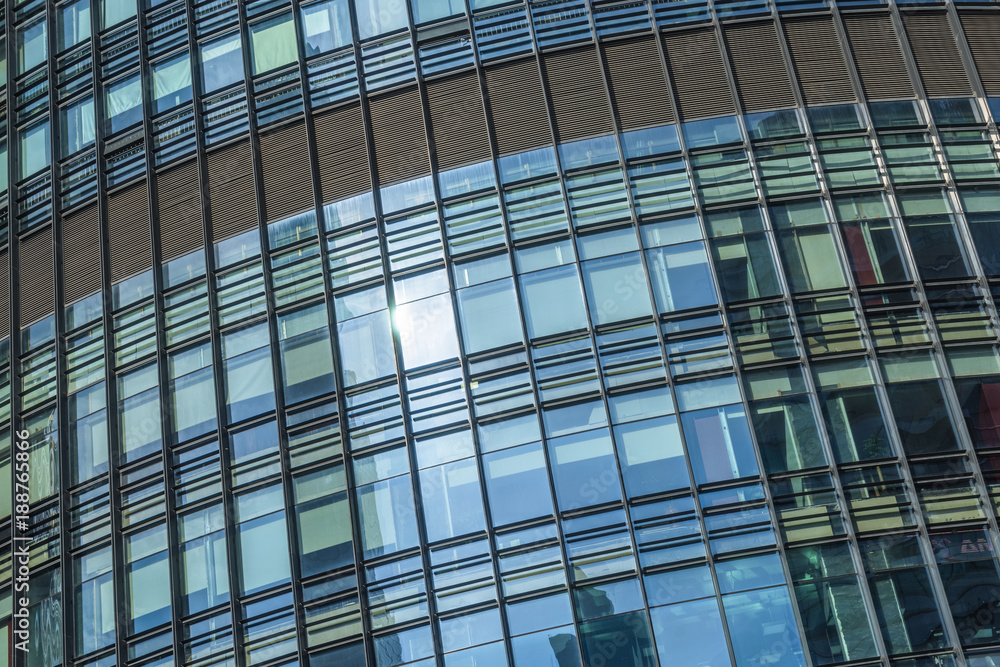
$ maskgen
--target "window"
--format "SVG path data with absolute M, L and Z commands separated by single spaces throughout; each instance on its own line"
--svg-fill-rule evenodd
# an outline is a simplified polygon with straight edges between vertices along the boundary
M 643 268 L 638 252 L 590 260 L 583 263 L 583 274 L 591 316 L 594 325 L 598 325 L 652 315 L 652 306 Z
M 167 546 L 167 534 L 165 524 L 159 524 L 140 532 L 129 535 L 125 538 L 127 599 L 128 604 L 129 634 L 136 634 L 169 622 L 171 617 L 170 602 L 170 579 Z
M 189 56 L 186 52 L 150 66 L 153 83 L 152 105 L 154 113 L 160 113 L 191 100 L 191 66 Z
M 464 13 L 464 3 L 457 0 L 410 0 L 411 6 L 413 10 L 414 20 L 416 24 L 420 24 Z
M 191 349 L 170 354 L 168 358 L 168 368 L 170 392 L 170 404 L 171 440 L 173 444 L 186 441 L 216 429 L 215 391 L 214 374 L 212 364 L 211 348 L 208 342 Z
M 395 374 L 395 362 L 388 310 L 383 285 L 362 291 L 337 297 L 335 301 L 339 347 L 341 353 L 343 381 L 349 386 Z
M 647 265 L 659 312 L 664 313 L 693 308 L 715 305 L 718 301 L 704 244 L 700 241 L 661 248 L 654 248 L 646 251 Z
M 399 281 L 395 289 L 397 304 L 392 319 L 399 334 L 400 346 L 404 364 L 407 370 L 459 356 L 454 313 L 451 297 L 447 290 L 447 274 L 443 270 L 430 274 L 425 274 Z M 435 292 L 444 292 L 423 299 L 413 300 L 411 294 L 420 295 Z
M 403 8 L 399 0 L 354 0 L 358 23 L 359 36 L 363 40 L 398 29 L 408 27 L 407 12 Z
M 278 329 L 285 403 L 290 405 L 317 396 L 334 392 L 335 386 L 332 351 L 325 305 L 321 303 L 302 310 L 278 316 Z
M 50 130 L 48 118 L 20 131 L 20 179 L 24 179 L 50 166 Z
M 621 499 L 622 495 L 614 453 L 614 448 L 609 432 L 605 429 L 556 438 L 550 438 L 548 442 L 557 498 L 562 512 Z
M 236 423 L 274 409 L 275 403 L 268 329 L 266 323 L 260 323 L 244 329 L 224 334 L 222 342 L 225 374 L 226 398 L 229 424 Z
M 297 43 L 292 15 L 290 12 L 268 20 L 250 25 L 251 47 L 253 62 L 253 74 L 258 75 L 297 61 Z
M 302 22 L 305 34 L 305 54 L 307 58 L 322 53 L 332 50 L 351 43 L 352 39 L 349 13 L 348 0 L 330 0 L 306 5 L 301 8 Z
M 290 576 L 289 552 L 281 483 L 277 483 L 236 496 L 237 542 L 239 552 L 240 590 L 243 595 L 255 593 L 288 581 Z
M 25 73 L 46 60 L 47 56 L 47 23 L 43 17 L 36 21 L 28 24 L 18 29 L 16 37 L 17 41 L 18 75 Z
M 90 15 L 90 0 L 75 0 L 59 6 L 56 10 L 57 48 L 60 52 L 90 38 L 91 34 Z
M 115 635 L 115 621 L 111 551 L 110 546 L 100 550 L 75 558 L 73 562 L 74 605 L 73 603 L 76 645 L 74 655 L 81 656 L 113 644 Z
M 531 443 L 483 456 L 486 475 L 486 483 L 494 525 L 501 526 L 541 516 L 550 516 L 553 510 L 544 455 L 540 443 Z
M 224 513 L 221 505 L 215 505 L 180 516 L 178 520 L 178 532 L 180 543 L 180 567 L 181 597 L 184 615 L 196 613 L 226 602 L 229 598 L 229 584 L 227 564 L 227 550 L 225 536 Z
M 418 537 L 408 460 L 405 448 L 397 448 L 356 459 L 354 463 L 357 503 L 360 516 L 362 542 L 366 558 L 381 556 L 416 546 L 419 542 Z
M 574 266 L 566 265 L 521 276 L 521 288 L 526 320 L 530 337 L 537 338 L 565 331 L 586 328 L 587 319 L 579 277 Z
M 95 140 L 95 112 L 93 96 L 88 95 L 80 100 L 60 109 L 60 157 L 67 157 L 93 144 Z
M 674 415 L 659 418 L 619 425 L 613 429 L 627 495 L 632 498 L 654 493 L 686 487 L 690 485 L 678 424 Z
M 202 93 L 210 93 L 244 79 L 244 75 L 241 40 L 238 32 L 234 32 L 201 44 L 200 48 Z
M 105 127 L 107 133 L 115 133 L 142 122 L 142 88 L 140 76 L 137 72 L 136 74 L 111 84 L 105 88 Z
M 713 598 L 695 600 L 651 609 L 652 627 L 661 660 L 668 658 L 678 665 L 697 665 L 707 667 L 730 667 L 730 663 L 718 602 Z
M 157 366 L 153 364 L 127 373 L 118 377 L 118 387 L 121 441 L 124 459 L 130 461 L 161 449 L 159 392 L 157 382 Z
M 71 479 L 74 484 L 88 479 L 108 469 L 108 443 L 105 383 L 101 381 L 71 395 L 68 400 Z
M 347 487 L 343 463 L 295 476 L 293 482 L 296 528 L 301 576 L 306 577 L 352 564 L 354 560 L 351 527 L 351 518 L 347 495 Z
M 136 0 L 101 0 L 101 26 L 102 30 L 109 28 L 123 22 L 136 16 L 137 12 L 137 7 Z

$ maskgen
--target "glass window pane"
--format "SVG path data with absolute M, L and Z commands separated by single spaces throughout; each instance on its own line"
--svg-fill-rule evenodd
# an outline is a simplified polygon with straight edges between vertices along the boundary
M 472 458 L 422 470 L 419 475 L 424 518 L 428 539 L 434 541 L 451 538 L 484 529 L 486 524 L 482 506 L 482 499 L 476 462 Z
M 553 510 L 544 455 L 540 443 L 532 443 L 483 456 L 486 477 L 486 484 L 494 525 L 501 526 L 532 518 L 551 515 Z
M 338 337 L 343 367 L 342 373 L 344 383 L 348 386 L 395 374 L 395 362 L 388 310 L 382 310 L 338 324 Z
M 766 664 L 772 667 L 804 667 L 806 663 L 787 589 L 782 587 L 725 595 L 723 601 L 727 622 L 738 667 L 749 667 L 756 664 Z
M 857 577 L 851 576 L 795 585 L 795 594 L 814 666 L 876 657 L 878 654 Z
M 657 663 L 654 653 L 649 624 L 645 612 L 635 612 L 587 622 L 580 625 L 580 633 L 585 665 L 609 665 L 613 664 L 617 667 L 656 667 Z M 610 648 L 614 648 L 614 663 L 605 657 Z
M 413 498 L 409 475 L 403 475 L 359 488 L 356 493 L 361 525 L 361 531 L 365 556 L 369 558 L 389 554 L 415 546 L 419 543 L 414 508 Z
M 889 457 L 893 454 L 886 424 L 875 389 L 864 387 L 840 391 L 821 393 L 820 398 L 827 430 L 838 463 L 851 463 L 859 461 Z
M 171 354 L 168 359 L 168 371 L 170 379 L 170 414 L 172 443 L 182 442 L 216 429 L 215 386 L 210 346 L 206 344 L 178 353 Z
M 587 320 L 579 278 L 574 266 L 568 265 L 521 276 L 522 296 L 530 338 L 537 338 L 565 331 L 587 328 Z
M 717 601 L 713 598 L 651 609 L 652 627 L 661 661 L 668 659 L 673 665 L 696 665 L 700 667 L 730 667 L 731 663 L 728 652 L 719 609 Z
M 217 39 L 202 43 L 200 50 L 202 85 L 202 93 L 209 93 L 244 79 L 244 74 L 241 42 L 239 33 L 235 32 L 223 36 Z
M 185 614 L 196 613 L 223 603 L 229 600 L 229 586 L 226 542 L 225 537 L 224 513 L 221 504 L 181 516 L 178 523 L 178 530 L 181 542 L 181 597 Z
M 48 118 L 19 132 L 20 136 L 20 178 L 24 179 L 48 167 L 50 163 L 50 131 Z
M 625 424 L 613 427 L 627 495 L 631 498 L 689 486 L 690 482 L 676 417 L 670 416 Z
M 106 29 L 122 22 L 136 16 L 137 12 L 137 7 L 136 0 L 101 0 L 101 28 Z
M 397 305 L 393 319 L 399 334 L 400 343 L 404 364 L 407 370 L 460 356 L 459 355 L 453 308 L 450 294 L 442 294 L 409 303 Z
M 154 113 L 162 112 L 191 100 L 191 69 L 190 58 L 187 52 L 157 63 L 151 66 L 151 72 L 153 83 L 152 101 Z
M 347 0 L 330 0 L 326 2 L 314 3 L 301 8 L 302 20 L 305 36 L 305 54 L 307 58 L 345 45 L 351 42 L 351 25 Z
M 290 12 L 274 18 L 250 25 L 251 47 L 253 59 L 253 72 L 255 76 L 297 61 L 297 44 L 294 23 Z
M 651 249 L 646 251 L 647 265 L 659 312 L 664 313 L 716 304 L 718 299 L 712 278 L 704 243 L 696 242 Z
M 60 157 L 66 157 L 91 145 L 95 140 L 95 116 L 94 101 L 92 96 L 88 96 L 78 101 L 60 109 Z
M 732 405 L 682 414 L 682 422 L 697 483 L 701 484 L 729 480 L 758 474 L 751 436 L 742 405 Z
M 751 411 L 753 424 L 766 470 L 770 474 L 823 466 L 826 462 L 813 411 L 807 396 L 799 396 L 779 400 L 754 403 Z
M 458 290 L 458 305 L 462 326 L 463 339 L 467 353 L 472 354 L 523 341 L 520 318 L 513 278 L 506 279 Z
M 90 17 L 90 0 L 77 0 L 64 4 L 57 8 L 56 20 L 57 26 L 57 48 L 60 52 L 89 38 L 91 34 Z
M 142 87 L 140 77 L 136 75 L 118 81 L 105 88 L 105 126 L 107 132 L 114 133 L 140 123 L 142 119 Z
M 890 402 L 904 450 L 911 455 L 928 454 L 957 449 L 959 445 L 952 416 L 945 399 L 941 382 L 936 380 L 902 383 L 892 383 L 887 386 Z
M 839 255 L 829 228 L 824 225 L 778 231 L 778 240 L 789 285 L 793 292 L 804 292 L 837 288 L 846 286 L 842 269 L 838 259 Z
M 723 296 L 727 302 L 759 298 L 781 294 L 771 253 L 766 240 L 761 234 L 722 239 L 712 239 L 712 250 Z
M 44 62 L 47 57 L 47 22 L 42 18 L 18 29 L 17 36 L 18 74 L 22 74 Z
M 464 3 L 454 0 L 410 0 L 413 11 L 415 24 L 420 24 L 464 13 Z
M 284 511 L 279 511 L 240 524 L 237 535 L 240 555 L 240 568 L 241 588 L 242 594 L 250 594 L 287 581 L 290 576 L 289 553 Z
M 638 252 L 587 261 L 583 263 L 583 275 L 592 319 L 595 325 L 652 315 L 652 308 L 645 273 Z
M 350 510 L 348 502 L 343 466 L 338 465 L 330 469 L 321 469 L 296 477 L 294 481 L 295 510 L 299 560 L 302 576 L 309 576 L 348 565 L 354 562 Z
M 325 305 L 321 303 L 303 310 L 278 316 L 282 378 L 285 403 L 289 405 L 335 391 L 333 359 Z
M 402 10 L 402 5 L 398 4 L 398 0 L 354 0 L 358 23 L 359 36 L 362 40 L 408 26 L 407 12 Z
M 621 490 L 611 437 L 607 430 L 602 429 L 552 439 L 548 441 L 553 470 L 553 476 L 560 509 L 566 511 L 622 499 Z

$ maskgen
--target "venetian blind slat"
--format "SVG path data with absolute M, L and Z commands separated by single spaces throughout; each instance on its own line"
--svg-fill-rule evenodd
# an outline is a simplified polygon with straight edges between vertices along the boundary
M 213 243 L 232 237 L 257 227 L 258 223 L 251 148 L 248 140 L 244 140 L 209 153 L 207 157 L 207 171 L 208 197 Z
M 614 127 L 597 52 L 594 47 L 586 46 L 545 55 L 542 61 L 546 80 L 551 96 L 558 142 L 566 142 L 612 132 Z
M 181 257 L 204 246 L 203 217 L 200 196 L 197 161 L 191 160 L 170 168 L 156 176 L 157 190 L 157 204 L 161 258 L 164 262 Z
M 972 96 L 971 84 L 960 54 L 957 43 L 946 14 L 935 12 L 930 13 L 924 12 L 919 14 L 903 14 L 902 16 L 908 39 L 926 94 L 935 97 L 949 97 Z
M 101 290 L 101 244 L 99 218 L 96 205 L 92 205 L 64 217 L 62 224 L 62 268 L 64 305 L 68 305 Z
M 735 106 L 725 69 L 724 60 L 713 28 L 706 28 L 665 35 L 663 39 L 670 68 L 675 87 L 682 120 L 686 121 L 735 113 Z
M 734 74 L 744 110 L 751 113 L 780 108 L 795 107 L 796 101 L 774 23 L 768 22 L 741 24 L 725 27 L 724 34 L 731 56 Z
M 51 228 L 47 228 L 21 241 L 19 245 L 19 264 L 18 271 L 19 293 L 19 328 L 23 328 L 45 316 L 54 312 L 54 266 Z
M 982 84 L 988 96 L 1000 96 L 1000 15 L 992 12 L 962 12 L 959 17 Z
M 648 126 L 674 123 L 676 119 L 671 102 L 663 63 L 654 37 L 643 37 L 608 43 L 604 48 L 609 80 L 621 127 L 626 130 Z
M 0 253 L 0 340 L 9 337 L 10 333 L 10 283 L 9 260 L 7 250 Z
M 831 18 L 826 16 L 782 20 L 792 61 L 807 105 L 815 105 L 856 101 L 856 96 L 840 41 Z
M 110 272 L 112 284 L 152 268 L 151 239 L 147 182 L 143 180 L 108 196 L 108 224 Z
M 353 104 L 316 115 L 313 119 L 321 197 L 324 203 L 342 200 L 371 190 L 371 178 L 364 124 L 360 104 Z
M 476 72 L 467 72 L 447 79 L 433 81 L 427 84 L 427 93 L 431 130 L 438 170 L 446 170 L 490 159 L 491 151 L 482 97 Z
M 844 24 L 865 95 L 868 99 L 879 100 L 910 97 L 914 97 L 914 90 L 909 77 L 899 41 L 889 15 L 866 14 L 844 17 Z
M 369 105 L 377 174 L 380 186 L 407 181 L 428 174 L 430 170 L 427 144 L 420 96 L 416 86 L 372 98 Z
M 491 118 L 499 153 L 503 155 L 535 149 L 552 144 L 552 137 L 548 121 L 548 113 L 535 58 L 527 59 L 485 68 L 485 77 Z
M 271 222 L 314 208 L 308 141 L 304 121 L 297 121 L 260 136 L 261 167 L 266 221 Z

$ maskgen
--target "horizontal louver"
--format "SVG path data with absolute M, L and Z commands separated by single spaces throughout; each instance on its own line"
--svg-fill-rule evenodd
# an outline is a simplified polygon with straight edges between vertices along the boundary
M 204 246 L 203 219 L 200 195 L 197 160 L 189 160 L 183 164 L 172 167 L 157 176 L 157 203 L 161 257 L 164 262 L 183 256 Z
M 898 38 L 888 15 L 863 14 L 844 18 L 844 22 L 864 92 L 867 98 L 875 100 L 909 97 L 915 95 L 907 70 Z
M 794 107 L 796 101 L 774 23 L 766 22 L 726 26 L 724 34 L 730 53 L 734 73 L 744 110 L 751 113 L 772 109 Z
M 251 148 L 248 139 L 212 152 L 208 154 L 206 179 L 208 187 L 208 197 L 213 243 L 228 238 L 257 227 L 258 223 Z
M 491 155 L 489 137 L 478 76 L 473 72 L 468 72 L 447 79 L 434 81 L 427 84 L 427 93 L 431 129 L 438 170 L 445 170 L 490 159 Z
M 0 340 L 7 338 L 10 334 L 10 287 L 8 259 L 8 253 L 5 251 L 0 254 Z
M 906 14 L 902 16 L 908 39 L 926 94 L 935 97 L 948 97 L 971 96 L 972 91 L 970 82 L 946 14 L 934 12 L 932 13 Z
M 735 106 L 722 55 L 715 32 L 712 28 L 706 28 L 665 35 L 664 42 L 668 61 L 673 78 L 681 114 L 683 121 L 735 113 Z
M 416 86 L 370 99 L 369 105 L 375 155 L 375 163 L 379 182 L 382 186 L 410 180 L 428 174 L 430 170 L 425 130 L 420 96 Z
M 960 16 L 961 23 L 981 81 L 988 96 L 1000 96 L 1000 14 L 980 12 L 968 13 L 962 12 Z
M 336 201 L 366 192 L 372 189 L 364 123 L 359 103 L 316 114 L 313 118 L 321 196 L 325 203 Z
M 68 305 L 101 290 L 101 239 L 98 212 L 95 204 L 64 217 L 62 224 L 62 262 L 63 296 L 64 305 Z
M 54 270 L 52 240 L 52 230 L 48 228 L 21 241 L 19 245 L 19 264 L 18 271 L 19 293 L 19 327 L 23 328 L 41 318 L 54 312 Z
M 665 69 L 654 37 L 645 36 L 606 44 L 604 50 L 610 84 L 621 127 L 626 130 L 640 127 L 672 123 L 676 120 L 671 102 L 665 74 Z
M 856 101 L 856 96 L 840 41 L 831 18 L 826 16 L 784 20 L 783 25 L 792 61 L 807 105 L 815 105 Z
M 597 52 L 594 47 L 587 46 L 545 55 L 543 61 L 546 81 L 550 92 L 556 128 L 557 140 L 561 142 L 572 141 L 613 131 L 613 122 Z
M 297 121 L 260 136 L 260 148 L 265 214 L 267 222 L 278 220 L 314 207 L 308 140 L 304 121 Z
M 108 223 L 110 271 L 112 284 L 152 268 L 151 239 L 147 185 L 144 180 L 108 196 Z
M 552 137 L 549 125 L 547 109 L 535 58 L 525 59 L 484 69 L 489 101 L 490 113 L 499 153 L 504 155 L 552 145 Z

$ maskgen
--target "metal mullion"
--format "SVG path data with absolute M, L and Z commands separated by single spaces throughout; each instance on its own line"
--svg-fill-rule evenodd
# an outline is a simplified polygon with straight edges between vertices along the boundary
M 945 405 L 951 412 L 961 449 L 965 451 L 978 488 L 978 497 L 986 510 L 986 520 L 994 536 L 1000 535 L 996 513 L 990 510 L 991 502 L 975 449 L 960 418 L 962 411 L 954 386 L 954 380 L 946 364 L 947 358 L 927 297 L 923 279 L 918 279 L 916 288 L 920 305 L 931 317 L 929 334 L 940 363 L 945 365 L 939 369 L 945 394 Z M 926 110 L 927 95 L 909 44 L 902 36 L 907 34 L 897 5 L 893 3 L 890 7 L 890 14 L 896 30 L 900 37 L 899 42 L 910 77 L 913 82 L 920 106 Z M 958 206 L 958 213 L 952 213 L 955 227 L 961 242 L 965 244 L 967 251 L 975 249 L 962 207 Z M 960 635 L 949 610 L 944 623 L 958 644 L 957 648 L 959 667 L 964 663 L 964 652 L 961 647 Z M 948 164 L 943 152 L 943 145 L 934 119 L 929 112 L 927 116 L 928 129 L 940 153 L 938 158 Z M 979 285 L 987 284 L 977 253 L 967 252 L 970 266 Z M 950 193 L 949 202 L 953 207 L 957 199 L 957 189 L 949 168 L 946 172 L 945 192 Z M 996 323 L 997 308 L 989 289 L 985 289 L 982 299 L 992 320 Z M 939 583 L 940 577 L 935 560 L 932 577 L 935 585 Z M 908 235 L 904 244 L 909 250 Z M 919 518 L 923 519 L 923 511 L 921 506 Z M 952 33 L 958 33 L 953 26 Z M 940 592 L 944 590 L 942 581 Z M 948 601 L 946 594 L 942 599 Z M 921 501 L 918 493 L 917 502 Z M 917 493 L 916 484 L 913 491 Z
M 735 365 L 734 343 L 712 253 L 703 210 L 700 200 L 688 149 L 682 129 L 682 120 L 663 41 L 663 32 L 656 22 L 655 11 L 651 4 L 647 4 L 650 20 L 654 29 L 655 41 L 660 58 L 674 116 L 680 155 L 688 181 L 688 188 L 692 195 L 692 201 L 708 263 L 709 274 L 719 301 L 716 307 Z M 718 574 L 715 568 L 696 479 L 689 454 L 690 448 L 682 428 L 678 428 L 690 483 L 689 492 L 693 501 L 693 513 L 698 523 L 699 536 L 705 548 L 706 560 L 714 590 L 715 601 L 726 642 L 727 653 L 732 664 L 736 664 L 735 650 L 732 645 L 728 620 L 724 612 Z M 671 402 L 680 425 L 681 414 L 672 376 L 659 314 L 656 315 L 656 336 L 667 381 L 671 389 Z M 707 6 L 710 21 L 716 22 L 714 6 L 710 1 Z M 647 288 L 651 288 L 651 277 L 646 271 Z M 645 251 L 642 255 L 645 263 Z
M 271 361 L 271 373 L 276 403 L 275 418 L 279 436 L 279 457 L 285 509 L 285 524 L 289 550 L 290 583 L 294 606 L 293 613 L 298 624 L 302 617 L 302 599 L 297 584 L 301 578 L 296 542 L 297 530 L 289 515 L 294 514 L 294 502 L 288 448 L 281 446 L 282 438 L 287 442 L 287 433 L 284 409 L 284 397 L 280 371 L 281 360 L 278 342 L 270 260 L 270 256 L 264 248 L 267 238 L 266 229 L 267 225 L 261 209 L 261 204 L 266 204 L 263 188 L 262 158 L 259 143 L 253 70 L 250 60 L 250 49 L 242 49 L 245 73 L 250 145 L 253 163 L 258 232 L 262 242 L 261 262 L 267 308 L 266 320 L 269 334 L 269 349 Z M 250 44 L 249 29 L 245 3 L 238 3 L 238 17 L 241 36 L 245 36 L 244 43 Z M 238 648 L 243 644 L 241 634 L 237 632 L 238 626 L 234 625 L 234 646 Z M 301 663 L 304 656 L 304 650 L 296 632 L 297 655 Z M 301 61 L 301 44 L 298 45 L 299 52 L 300 89 L 304 98 L 307 92 L 302 86 Z M 234 615 L 242 615 L 233 606 Z M 242 664 L 241 658 L 237 655 L 237 665 Z M 293 12 L 293 17 L 299 12 Z
M 833 486 L 833 491 L 843 516 L 848 543 L 858 545 L 858 540 L 837 465 L 825 426 L 817 423 L 821 445 L 828 462 L 828 470 Z M 812 132 L 811 124 L 805 111 L 806 106 L 795 71 L 788 71 L 798 106 L 803 110 L 803 119 L 806 135 L 814 160 L 814 171 L 818 172 L 821 184 L 821 198 L 832 208 L 832 195 L 825 179 L 816 138 Z M 819 393 L 813 378 L 810 359 L 796 314 L 793 302 L 789 318 L 795 320 L 792 324 L 792 334 L 801 351 L 800 361 L 809 398 L 814 414 L 822 414 L 822 408 L 819 404 Z M 841 266 L 846 269 L 846 284 L 855 304 L 855 313 L 859 321 L 860 332 L 866 348 L 866 357 L 873 352 L 871 334 L 862 308 L 857 286 L 850 268 Z M 868 617 L 870 630 L 872 618 L 877 620 L 877 614 L 857 546 L 849 551 L 856 570 L 863 601 Z M 780 47 L 787 63 L 792 61 L 779 13 L 775 7 L 772 12 Z M 842 238 L 841 223 L 835 220 L 826 224 L 841 257 L 847 258 Z M 880 656 L 889 656 L 880 628 L 874 628 L 873 638 Z M 786 575 L 794 597 L 794 580 L 790 577 L 791 571 L 787 568 Z M 849 71 L 854 74 L 853 68 L 848 64 Z
M 71 665 L 75 647 L 75 623 L 71 622 L 69 610 L 75 607 L 72 603 L 73 593 L 70 550 L 71 541 L 68 527 L 70 500 L 67 481 L 69 465 L 68 435 L 65 431 L 67 424 L 66 363 L 63 333 L 65 328 L 61 283 L 62 265 L 61 221 L 62 217 L 59 194 L 58 142 L 49 140 L 50 204 L 52 211 L 50 232 L 52 242 L 54 331 L 56 383 L 56 422 L 60 427 L 54 445 L 57 449 L 56 456 L 59 466 L 56 477 L 59 512 L 58 510 L 60 549 L 59 559 L 61 584 L 61 599 L 63 639 L 62 644 L 63 665 Z M 56 69 L 56 30 L 46 29 L 46 60 L 48 92 L 48 117 L 50 138 L 56 136 L 56 120 L 59 112 L 56 100 L 58 93 Z M 47 27 L 56 25 L 53 0 L 46 0 L 45 9 Z
M 205 143 L 204 117 L 201 112 L 202 96 L 200 76 L 192 75 L 192 103 L 196 134 L 195 159 L 198 169 L 199 203 L 202 220 L 202 232 L 204 240 L 206 293 L 208 313 L 208 335 L 212 358 L 216 419 L 216 437 L 219 456 L 220 494 L 219 500 L 224 512 L 224 536 L 227 552 L 228 601 L 233 651 L 233 664 L 239 666 L 243 665 L 241 654 L 237 649 L 239 627 L 238 596 L 235 592 L 238 585 L 240 573 L 236 564 L 237 548 L 234 501 L 230 471 L 231 461 L 228 432 L 223 425 L 226 412 L 226 403 L 222 377 L 224 366 L 221 354 L 221 336 L 219 329 L 215 258 L 213 251 L 212 230 L 209 207 L 205 196 L 210 179 L 207 169 L 207 149 Z M 198 50 L 197 33 L 189 28 L 187 42 L 190 55 Z M 197 24 L 193 0 L 185 0 L 190 26 Z M 236 29 L 243 41 L 242 31 L 239 24 Z M 248 116 L 250 111 L 248 98 Z
M 463 393 L 469 413 L 469 432 L 474 445 L 474 457 L 480 485 L 480 496 L 487 525 L 486 531 L 487 551 L 494 580 L 494 588 L 497 592 L 497 603 L 503 635 L 504 647 L 508 663 L 513 664 L 514 660 L 509 623 L 503 607 L 502 576 L 499 566 L 499 555 L 494 538 L 495 531 L 492 513 L 485 486 L 486 473 L 482 458 L 482 447 L 475 423 L 474 402 L 470 387 L 469 376 L 466 364 L 468 357 L 460 331 L 461 325 L 460 321 L 456 333 Z M 430 160 L 432 167 L 432 186 L 435 198 L 435 208 L 438 218 L 438 229 L 443 246 L 448 246 L 447 234 L 441 226 L 447 223 L 439 183 L 436 177 L 439 173 L 433 136 L 430 132 L 426 132 Z M 452 269 L 454 262 L 449 248 L 444 250 L 445 268 L 453 317 L 458 318 L 457 290 Z M 418 67 L 418 80 L 422 82 L 420 86 L 422 109 L 426 119 L 430 119 L 429 105 L 425 80 Z M 502 190 L 494 159 L 490 158 L 499 206 Z M 489 121 L 484 104 L 483 114 L 489 127 Z M 481 85 L 476 65 L 477 83 Z M 430 597 L 434 590 L 432 581 Z M 510 257 L 510 245 L 506 251 Z
M 555 514 L 550 516 L 556 533 L 557 546 L 562 560 L 562 567 L 567 594 L 570 600 L 575 628 L 578 624 L 578 613 L 572 599 L 572 588 L 568 577 L 569 557 L 561 521 L 558 515 L 557 498 L 552 477 L 553 466 L 548 448 L 543 443 L 541 450 L 546 466 L 546 477 Z M 499 155 L 494 131 L 489 131 L 492 154 L 491 163 L 496 181 L 499 210 L 506 247 L 506 254 L 515 286 L 519 285 L 519 275 L 514 256 L 516 250 L 511 233 L 504 197 L 504 187 L 497 166 Z M 533 400 L 533 411 L 540 426 L 543 417 L 536 373 L 530 359 L 531 345 L 523 312 L 520 295 L 518 289 L 517 300 L 523 349 L 525 353 L 525 369 L 529 378 Z M 479 56 L 478 45 L 475 41 L 475 64 L 489 130 L 493 130 L 489 112 L 490 104 L 485 83 L 485 68 Z M 532 53 L 541 82 L 543 80 L 533 21 L 529 9 L 525 7 L 528 30 L 533 49 Z M 550 121 L 550 134 L 553 138 L 552 147 L 559 175 L 560 191 L 567 214 L 568 209 L 558 156 Z M 574 639 L 581 659 L 584 654 L 581 635 L 578 631 Z M 546 87 L 543 82 L 542 88 L 550 118 L 551 114 Z M 499 571 L 498 561 L 493 567 Z M 502 615 L 506 620 L 506 613 Z

